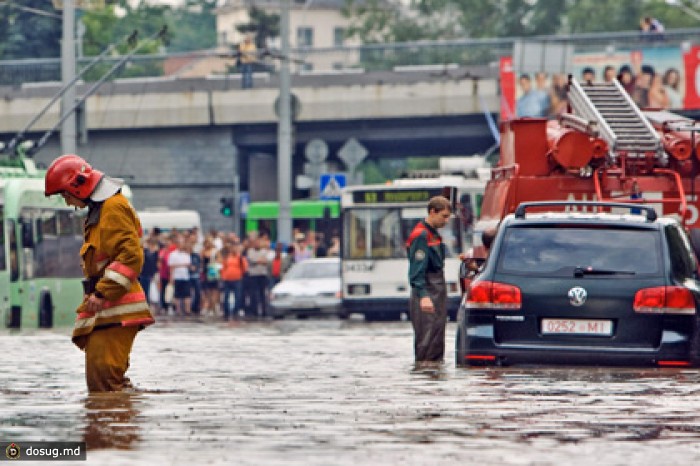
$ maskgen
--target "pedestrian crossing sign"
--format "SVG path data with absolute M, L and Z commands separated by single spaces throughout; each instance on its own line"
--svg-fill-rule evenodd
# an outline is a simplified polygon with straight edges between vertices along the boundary
M 319 195 L 320 199 L 326 200 L 335 199 L 340 199 L 341 191 L 346 185 L 346 175 L 342 173 L 334 173 L 332 174 L 322 174 L 319 179 L 320 183 Z

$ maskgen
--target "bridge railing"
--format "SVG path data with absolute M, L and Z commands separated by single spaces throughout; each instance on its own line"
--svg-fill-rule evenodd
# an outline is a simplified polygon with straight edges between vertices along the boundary
M 700 42 L 700 28 L 667 30 L 662 36 L 643 35 L 638 31 L 633 31 L 568 35 L 474 39 L 378 44 L 330 48 L 300 48 L 291 51 L 292 69 L 294 73 L 319 72 L 400 71 L 411 67 L 490 66 L 494 78 L 497 74 L 499 57 L 512 55 L 516 43 L 520 41 L 539 42 L 546 44 L 572 44 L 575 52 L 604 52 L 627 51 L 647 47 L 689 46 Z M 208 50 L 196 52 L 148 55 L 135 55 L 115 77 L 187 77 L 237 73 L 234 59 L 223 57 L 221 51 Z M 60 81 L 60 58 L 49 59 L 11 60 L 0 61 L 0 85 L 14 85 L 33 82 Z M 279 52 L 271 50 L 269 54 L 262 54 L 256 68 L 274 73 L 278 65 Z M 113 57 L 105 60 L 102 69 L 98 66 L 85 76 L 85 81 L 95 81 L 120 58 Z M 90 59 L 79 60 L 79 66 L 87 64 Z

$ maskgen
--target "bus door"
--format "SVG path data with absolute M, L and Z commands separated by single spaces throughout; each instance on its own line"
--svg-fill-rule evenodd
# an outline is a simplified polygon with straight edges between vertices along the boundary
M 2 205 L 0 205 L 0 219 L 2 219 L 2 226 L 0 229 L 0 318 L 2 319 L 0 325 L 3 328 L 9 327 L 11 318 L 10 283 L 9 258 L 12 257 L 9 241 L 7 241 L 9 229 L 13 223 L 5 221 L 4 216 L 4 210 Z

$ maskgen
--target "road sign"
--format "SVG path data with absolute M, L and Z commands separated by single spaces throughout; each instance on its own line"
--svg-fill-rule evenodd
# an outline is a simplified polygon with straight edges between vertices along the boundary
M 306 145 L 305 149 L 305 153 L 307 160 L 312 163 L 317 164 L 325 161 L 327 157 L 328 153 L 328 146 L 326 142 L 320 139 L 311 139 Z
M 346 175 L 341 173 L 336 173 L 332 174 L 323 174 L 320 176 L 319 191 L 319 198 L 324 200 L 333 199 L 340 199 L 342 188 L 346 186 Z
M 296 175 L 295 185 L 297 189 L 310 189 L 313 185 L 315 180 L 311 177 L 306 175 Z
M 353 137 L 346 141 L 346 142 L 338 152 L 338 157 L 345 162 L 348 168 L 353 168 L 363 161 L 368 154 L 367 150 L 358 140 Z
M 240 218 L 247 218 L 248 209 L 250 202 L 250 195 L 248 191 L 243 191 L 239 193 L 239 200 Z

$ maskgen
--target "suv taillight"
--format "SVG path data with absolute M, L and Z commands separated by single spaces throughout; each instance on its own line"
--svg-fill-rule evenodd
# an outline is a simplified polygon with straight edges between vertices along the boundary
M 673 286 L 664 286 L 658 287 L 646 288 L 638 290 L 635 295 L 633 307 L 635 312 L 640 313 L 663 314 L 695 314 L 696 310 L 693 294 L 687 289 L 683 287 Z
M 510 310 L 517 310 L 521 308 L 522 299 L 520 289 L 515 286 L 507 284 L 489 281 L 476 281 L 471 284 L 467 292 L 466 299 L 466 307 L 472 309 L 487 309 Z

